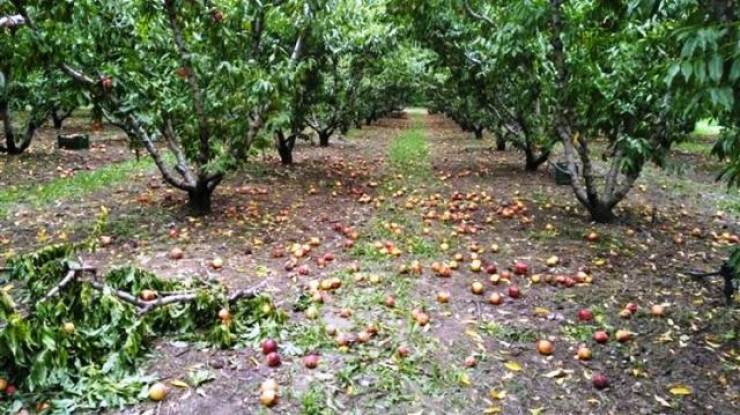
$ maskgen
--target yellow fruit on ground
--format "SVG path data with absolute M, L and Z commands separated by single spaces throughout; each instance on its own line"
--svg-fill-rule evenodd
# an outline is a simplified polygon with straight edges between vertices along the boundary
M 150 387 L 148 395 L 149 399 L 153 401 L 163 401 L 166 397 L 168 392 L 168 388 L 164 384 L 160 383 L 156 383 Z

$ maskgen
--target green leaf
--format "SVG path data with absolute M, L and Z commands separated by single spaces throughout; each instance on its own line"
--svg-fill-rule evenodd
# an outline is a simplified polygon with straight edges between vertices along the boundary
M 709 62 L 708 67 L 709 76 L 711 80 L 717 82 L 721 79 L 722 75 L 722 70 L 723 64 L 722 59 L 719 54 L 713 54 L 713 55 Z

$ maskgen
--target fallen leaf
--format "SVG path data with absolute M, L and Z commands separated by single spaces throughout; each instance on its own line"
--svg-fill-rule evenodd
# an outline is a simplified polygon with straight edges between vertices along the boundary
M 551 378 L 562 377 L 568 374 L 569 371 L 564 370 L 559 368 L 559 369 L 554 370 L 543 375 L 544 377 Z
M 491 398 L 495 400 L 501 400 L 505 398 L 507 394 L 506 390 L 498 391 L 492 389 L 489 394 L 490 394 Z
M 692 390 L 687 386 L 678 384 L 670 388 L 670 393 L 674 395 L 685 396 L 683 395 L 688 395 L 692 394 Z
M 521 371 L 522 369 L 521 365 L 517 362 L 513 361 L 509 361 L 504 364 L 504 365 L 506 368 L 512 371 Z
M 169 382 L 169 383 L 174 386 L 176 387 L 183 388 L 188 388 L 189 386 L 188 384 L 181 380 L 177 379 L 174 379 Z
M 672 406 L 667 400 L 663 398 L 658 395 L 654 395 L 654 397 L 662 406 L 667 407 L 672 407 Z

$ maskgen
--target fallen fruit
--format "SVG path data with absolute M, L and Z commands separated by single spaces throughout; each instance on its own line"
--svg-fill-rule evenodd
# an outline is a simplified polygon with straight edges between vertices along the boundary
M 470 265 L 470 270 L 473 272 L 480 272 L 482 268 L 482 262 L 478 259 L 476 259 L 472 261 Z
M 507 291 L 508 291 L 509 298 L 510 297 L 515 299 L 520 298 L 521 294 L 520 290 L 518 286 L 510 286 Z
M 608 340 L 608 333 L 604 331 L 596 331 L 593 336 L 594 341 L 595 341 L 600 344 L 605 344 Z
M 212 259 L 211 264 L 212 268 L 217 269 L 215 270 L 221 269 L 224 265 L 223 259 L 219 257 L 215 257 L 217 258 Z
M 547 356 L 552 354 L 554 349 L 553 345 L 550 341 L 546 340 L 540 340 L 537 344 L 537 349 L 540 354 L 545 355 Z
M 616 334 L 615 335 L 617 341 L 622 342 L 626 342 L 632 339 L 632 333 L 626 330 L 617 330 Z
M 665 314 L 665 310 L 664 306 L 657 304 L 656 304 L 651 307 L 651 314 L 656 317 L 663 317 Z
M 153 401 L 161 401 L 166 398 L 168 392 L 168 388 L 164 384 L 160 383 L 156 383 L 150 387 L 148 395 L 149 399 Z
M 549 267 L 554 267 L 558 265 L 559 263 L 559 258 L 556 256 L 550 256 L 546 261 L 546 265 Z
M 319 311 L 317 307 L 312 305 L 313 306 L 310 306 L 306 309 L 305 314 L 308 319 L 313 320 L 319 317 Z
M 390 296 L 386 296 L 384 302 L 387 307 L 391 308 L 395 307 L 395 301 L 394 297 L 389 295 Z
M 475 367 L 477 364 L 477 359 L 473 356 L 469 356 L 465 359 L 464 363 L 465 367 Z
M 260 395 L 260 403 L 265 406 L 267 407 L 271 407 L 275 405 L 276 404 L 278 400 L 278 396 L 276 391 L 274 390 L 264 390 Z
M 403 345 L 402 345 L 398 347 L 397 352 L 397 353 L 400 358 L 404 358 L 408 356 L 410 354 L 410 350 L 407 346 Z
M 266 362 L 269 367 L 276 367 L 281 365 L 281 359 L 277 352 L 272 352 L 266 355 Z
M 495 292 L 490 294 L 489 299 L 489 303 L 495 305 L 499 305 L 503 303 L 503 298 L 499 293 Z
M 578 320 L 581 321 L 589 321 L 593 320 L 593 313 L 588 309 L 582 309 L 578 311 L 577 316 Z
M 472 293 L 477 295 L 481 295 L 484 291 L 485 290 L 484 286 L 480 281 L 476 281 L 472 283 L 471 288 Z
M 443 291 L 438 293 L 436 298 L 439 303 L 447 303 L 449 302 L 450 294 L 449 292 Z
M 595 388 L 600 390 L 605 388 L 609 386 L 608 378 L 604 375 L 599 373 L 596 373 L 592 375 L 592 381 L 593 385 Z
M 304 357 L 303 362 L 305 367 L 309 369 L 313 369 L 317 367 L 319 363 L 319 356 L 312 354 Z
M 232 316 L 228 308 L 223 308 L 219 310 L 218 314 L 218 318 L 223 321 L 225 322 L 231 320 Z
M 599 240 L 599 235 L 595 232 L 592 231 L 586 235 L 585 239 L 590 242 L 595 242 Z
M 158 295 L 156 291 L 148 289 L 145 289 L 140 292 L 140 298 L 145 301 L 152 301 L 156 299 Z
M 577 353 L 577 358 L 580 360 L 590 360 L 592 356 L 592 353 L 590 349 L 584 346 L 582 346 L 578 348 Z
M 496 274 L 497 270 L 497 268 L 495 264 L 488 264 L 485 268 L 485 272 L 488 274 L 493 275 L 491 274 Z
M 424 326 L 428 324 L 430 320 L 430 319 L 429 315 L 423 312 L 418 312 L 415 316 L 416 321 L 420 326 Z
M 183 250 L 177 247 L 170 249 L 169 256 L 169 258 L 173 260 L 179 260 L 183 258 L 184 254 Z
M 358 333 L 357 337 L 357 341 L 360 343 L 366 343 L 370 340 L 372 336 L 369 332 L 365 331 L 362 331 Z
M 525 262 L 517 261 L 514 265 L 514 273 L 518 275 L 524 275 L 528 274 L 528 266 Z
M 625 307 L 625 309 L 632 313 L 634 313 L 638 310 L 638 306 L 634 303 L 628 303 Z
M 267 339 L 262 342 L 261 347 L 263 354 L 266 355 L 275 352 L 277 352 L 278 348 L 278 344 L 275 340 L 271 339 Z
M 260 386 L 260 392 L 263 392 L 269 390 L 278 391 L 279 386 L 277 382 L 273 379 L 266 379 Z

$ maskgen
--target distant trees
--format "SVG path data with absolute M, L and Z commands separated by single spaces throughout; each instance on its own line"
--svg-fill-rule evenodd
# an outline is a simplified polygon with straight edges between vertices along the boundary
M 661 163 L 670 147 L 688 133 L 700 112 L 665 82 L 666 69 L 679 45 L 670 34 L 677 22 L 684 22 L 699 3 L 690 1 L 682 3 L 660 2 L 660 7 L 628 1 L 604 3 L 587 0 L 552 0 L 545 2 L 498 2 L 436 0 L 432 2 L 396 3 L 396 11 L 424 16 L 413 20 L 418 38 L 437 53 L 437 68 L 441 68 L 446 87 L 436 89 L 444 93 L 432 95 L 436 108 L 447 113 L 464 127 L 471 122 L 458 114 L 475 115 L 497 136 L 525 153 L 525 169 L 533 170 L 546 161 L 557 143 L 562 145 L 575 196 L 597 222 L 608 222 L 614 219 L 614 208 L 628 194 L 646 162 Z
M 382 21 L 383 2 L 368 2 L 359 7 L 345 0 L 307 2 L 243 2 L 168 0 L 157 2 L 135 0 L 117 1 L 88 0 L 54 3 L 14 0 L 12 6 L 3 5 L 4 29 L 12 31 L 13 40 L 2 39 L 3 56 L 14 56 L 10 61 L 3 59 L 0 85 L 3 120 L 9 119 L 11 109 L 28 103 L 9 104 L 9 98 L 38 99 L 32 104 L 25 134 L 19 139 L 10 121 L 5 122 L 6 151 L 16 153 L 28 147 L 35 128 L 52 114 L 58 122 L 74 107 L 66 96 L 53 94 L 38 84 L 53 85 L 40 76 L 50 73 L 62 74 L 100 110 L 106 120 L 124 130 L 132 141 L 150 154 L 168 184 L 187 193 L 191 210 L 198 215 L 211 211 L 211 195 L 229 170 L 247 161 L 252 151 L 274 142 L 284 163 L 291 163 L 294 142 L 309 126 L 317 130 L 322 145 L 328 144 L 328 138 L 335 130 L 343 130 L 364 117 L 360 91 L 371 76 L 372 59 L 383 56 L 394 47 L 393 30 Z M 31 51 L 38 51 L 30 65 L 26 63 Z M 10 17 L 22 20 L 23 27 L 13 22 Z M 17 90 L 20 85 L 29 85 L 24 91 Z

